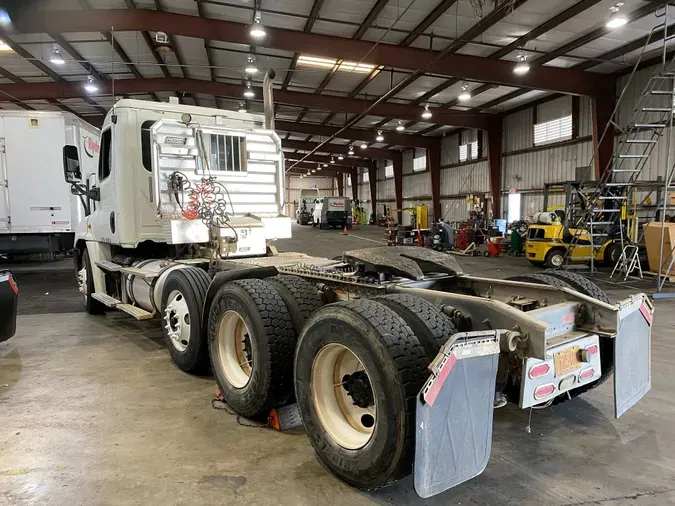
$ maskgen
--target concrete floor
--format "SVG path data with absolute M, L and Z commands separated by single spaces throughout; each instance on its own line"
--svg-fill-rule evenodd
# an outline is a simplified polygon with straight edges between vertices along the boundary
M 576 400 L 557 407 L 532 412 L 531 433 L 526 432 L 529 412 L 510 406 L 495 413 L 492 457 L 483 475 L 425 502 L 416 496 L 410 478 L 372 494 L 353 490 L 332 477 L 318 462 L 302 430 L 284 433 L 240 426 L 233 416 L 210 407 L 217 388 L 212 378 L 191 376 L 178 371 L 171 363 L 157 322 L 138 322 L 120 313 L 91 318 L 81 311 L 69 261 L 43 266 L 11 265 L 19 281 L 21 297 L 17 336 L 0 345 L 0 505 L 205 505 L 273 503 L 295 505 L 425 504 L 470 505 L 569 505 L 638 506 L 675 504 L 675 396 L 671 387 L 672 365 L 675 360 L 675 313 L 671 302 L 657 301 L 653 339 L 653 390 L 619 421 L 613 419 L 611 382 Z M 329 257 L 350 249 L 373 246 L 381 237 L 382 229 L 363 227 L 346 237 L 337 232 L 294 226 L 294 238 L 278 245 L 281 251 L 298 250 Z M 501 278 L 531 269 L 523 258 L 458 258 L 466 271 Z M 627 292 L 626 287 L 601 283 L 614 300 Z

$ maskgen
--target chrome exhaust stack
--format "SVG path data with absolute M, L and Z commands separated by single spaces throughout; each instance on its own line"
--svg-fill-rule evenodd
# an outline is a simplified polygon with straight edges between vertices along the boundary
M 274 113 L 273 88 L 273 81 L 275 77 L 275 72 L 273 69 L 269 69 L 266 73 L 264 78 L 263 85 L 264 117 L 265 115 L 265 129 L 271 130 L 275 130 Z

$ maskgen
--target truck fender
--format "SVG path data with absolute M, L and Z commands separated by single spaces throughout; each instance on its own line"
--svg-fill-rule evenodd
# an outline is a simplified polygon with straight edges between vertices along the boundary
M 237 269 L 229 271 L 218 272 L 212 279 L 207 292 L 202 312 L 202 336 L 206 336 L 207 330 L 210 307 L 219 289 L 225 284 L 232 281 L 243 279 L 262 279 L 278 275 L 278 270 L 274 267 L 254 267 L 250 268 Z

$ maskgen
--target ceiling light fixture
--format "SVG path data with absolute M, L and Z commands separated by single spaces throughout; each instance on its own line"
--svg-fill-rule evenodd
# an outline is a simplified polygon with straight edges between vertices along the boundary
M 518 62 L 514 68 L 513 72 L 518 75 L 524 75 L 530 70 L 530 66 L 527 62 L 527 54 L 521 53 L 518 57 Z
M 245 72 L 250 75 L 257 74 L 258 70 L 255 59 L 252 55 L 249 55 L 247 59 L 247 64 L 245 68 Z
M 320 171 L 321 169 L 321 165 L 319 162 L 317 165 L 317 170 Z
M 468 89 L 468 85 L 464 84 L 461 89 L 462 89 L 461 93 L 459 94 L 458 99 L 460 101 L 467 101 L 471 99 L 471 94 Z
M 325 163 L 323 165 L 324 168 L 328 167 L 328 165 L 329 164 Z
M 155 38 L 155 44 L 154 51 L 159 52 L 157 53 L 164 54 L 173 52 L 173 48 L 172 48 L 170 39 L 166 33 L 161 31 L 156 33 Z
M 627 24 L 628 21 L 626 17 L 620 13 L 620 9 L 624 4 L 623 2 L 619 2 L 609 8 L 611 13 L 605 26 L 612 29 L 621 27 Z
M 246 88 L 243 95 L 245 97 L 250 99 L 255 97 L 255 94 L 251 86 L 251 83 L 249 82 L 246 83 Z
M 348 153 L 350 156 L 355 154 L 354 153 L 353 145 L 349 145 L 349 151 Z
M 429 109 L 429 107 L 430 106 L 426 105 L 424 110 L 422 114 L 422 118 L 425 119 L 429 119 L 432 117 L 432 113 Z
M 58 46 L 54 46 L 53 51 L 53 53 L 50 60 L 51 63 L 57 65 L 61 65 L 65 64 L 65 61 L 62 55 Z
M 378 134 L 376 138 L 376 141 L 379 142 L 384 142 L 384 137 L 382 133 L 382 130 L 378 130 Z
M 341 154 L 338 155 L 338 160 L 340 160 L 340 161 L 344 160 L 344 156 Z
M 98 91 L 98 87 L 95 82 L 93 77 L 89 75 L 86 83 L 84 87 L 87 92 L 90 93 L 94 93 Z
M 263 25 L 261 21 L 262 16 L 260 12 L 256 12 L 254 16 L 254 22 L 250 29 L 250 34 L 253 38 L 260 39 L 265 37 L 266 35 L 265 27 Z
M 248 112 L 248 108 L 246 102 L 240 102 L 239 108 L 238 111 L 240 113 L 244 113 Z
M 399 119 L 398 124 L 396 127 L 396 130 L 400 132 L 405 130 L 405 128 L 400 120 Z
M 333 156 L 331 156 L 330 162 L 331 164 L 335 164 L 335 160 Z
M 316 172 L 316 169 L 312 169 L 311 172 L 314 173 Z
M 360 147 L 362 148 L 360 149 L 366 149 L 368 147 L 365 141 L 363 141 Z

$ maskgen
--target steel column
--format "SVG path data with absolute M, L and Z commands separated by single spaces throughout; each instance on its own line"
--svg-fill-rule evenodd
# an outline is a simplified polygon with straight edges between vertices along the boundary
M 427 165 L 429 169 L 431 181 L 432 203 L 433 218 L 437 222 L 441 217 L 441 204 L 440 199 L 441 191 L 441 184 L 440 180 L 441 172 L 441 138 L 434 138 L 434 142 L 427 151 Z
M 371 200 L 372 213 L 375 213 L 376 225 L 377 223 L 377 167 L 373 167 L 368 169 Z
M 352 200 L 354 201 L 358 200 L 358 169 L 356 168 L 352 168 L 349 174 L 351 179 L 352 196 Z
M 496 122 L 487 131 L 488 158 L 489 172 L 490 192 L 492 199 L 492 206 L 493 218 L 497 219 L 501 219 L 501 191 L 502 169 L 502 130 L 501 121 Z
M 339 175 L 341 176 L 336 177 L 338 188 L 338 196 L 343 197 L 344 197 L 344 174 Z
M 403 208 L 403 179 L 402 181 L 403 173 L 403 157 L 401 152 L 393 159 L 393 164 L 394 178 L 395 188 L 396 208 L 399 209 L 397 218 L 399 225 L 402 221 L 402 211 L 399 210 Z

